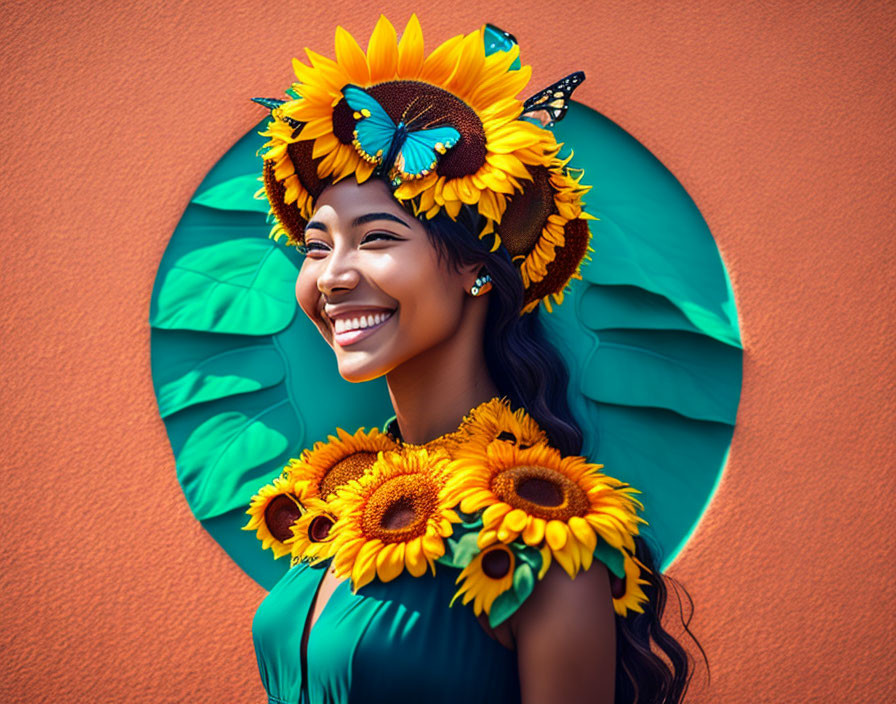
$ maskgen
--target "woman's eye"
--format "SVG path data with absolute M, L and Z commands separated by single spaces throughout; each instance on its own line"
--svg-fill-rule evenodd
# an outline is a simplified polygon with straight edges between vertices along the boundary
M 328 247 L 324 243 L 317 241 L 305 241 L 300 247 L 300 252 L 304 254 L 315 251 L 327 251 Z
M 384 241 L 392 240 L 397 241 L 401 239 L 387 232 L 371 232 L 362 239 L 362 244 L 372 241 L 381 240 L 386 240 Z

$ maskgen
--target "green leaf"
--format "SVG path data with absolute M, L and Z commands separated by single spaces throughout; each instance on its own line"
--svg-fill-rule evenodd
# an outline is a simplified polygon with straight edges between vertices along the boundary
M 531 567 L 525 562 L 518 562 L 513 577 L 513 583 L 512 587 L 497 597 L 490 608 L 489 623 L 493 628 L 499 625 L 516 612 L 533 590 L 535 582 L 535 576 Z
M 268 213 L 270 205 L 266 197 L 257 200 L 254 196 L 263 186 L 257 173 L 232 178 L 217 184 L 195 195 L 191 202 L 208 207 L 223 210 L 236 210 L 252 212 Z
M 269 592 L 289 569 L 290 560 L 274 560 L 271 552 L 262 550 L 261 543 L 257 538 L 254 531 L 245 531 L 241 528 L 246 525 L 248 519 L 244 506 L 221 515 L 202 520 L 201 524 L 232 559 L 248 574 Z
M 445 554 L 438 562 L 460 569 L 465 568 L 479 552 L 477 544 L 478 534 L 478 530 L 460 533 L 455 525 L 455 533 L 450 537 L 445 540 L 447 549 Z
M 522 543 L 520 539 L 518 539 L 509 545 L 513 551 L 517 560 L 528 565 L 536 574 L 542 566 L 542 558 L 540 550 Z
M 165 371 L 169 377 L 175 372 L 177 376 L 161 383 L 157 391 L 160 413 L 163 418 L 192 405 L 229 396 L 258 390 L 276 385 L 286 377 L 282 358 L 274 347 L 265 345 L 240 348 L 221 352 L 205 359 L 196 360 L 187 370 L 174 370 L 169 367 Z
M 584 182 L 593 187 L 586 197 L 586 210 L 599 219 L 590 223 L 593 253 L 591 262 L 581 269 L 585 282 L 601 285 L 630 285 L 663 296 L 673 304 L 703 333 L 732 345 L 739 345 L 740 341 L 732 289 L 710 231 L 698 208 L 674 175 L 630 135 L 606 118 L 582 105 L 572 103 L 565 119 L 554 128 L 558 139 L 574 147 L 574 156 L 569 166 L 585 170 Z
M 255 417 L 249 417 L 239 412 L 223 412 L 202 423 L 190 434 L 176 458 L 179 479 L 194 515 L 201 520 L 209 518 L 239 507 L 247 508 L 252 495 L 269 479 L 267 465 L 288 449 L 289 441 L 285 435 L 264 421 L 265 416 L 282 408 L 288 409 L 288 401 L 284 400 L 266 409 Z
M 245 237 L 190 251 L 178 258 L 168 271 L 158 293 L 156 311 L 150 321 L 153 326 L 165 329 L 183 329 L 221 333 L 235 333 L 249 335 L 270 335 L 286 328 L 294 317 L 297 307 L 293 291 L 298 270 L 273 241 Z
M 605 331 L 600 334 L 598 347 L 587 364 L 583 378 L 582 391 L 593 400 L 606 403 L 666 408 L 693 419 L 735 424 L 740 376 L 731 370 L 737 368 L 740 358 L 739 350 L 706 337 L 677 331 L 630 331 Z
M 589 286 L 582 292 L 580 310 L 582 322 L 591 329 L 597 331 L 617 329 L 643 329 L 676 330 L 697 333 L 706 333 L 666 298 L 649 292 L 634 286 L 616 285 L 608 286 Z M 740 348 L 740 341 L 735 337 L 725 334 L 714 338 L 721 342 Z

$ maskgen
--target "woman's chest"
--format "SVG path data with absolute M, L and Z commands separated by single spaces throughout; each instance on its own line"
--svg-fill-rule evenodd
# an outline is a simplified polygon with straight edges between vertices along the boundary
M 262 678 L 272 702 L 346 702 L 419 701 L 436 702 L 519 701 L 519 682 L 515 654 L 488 637 L 468 608 L 448 606 L 456 589 L 456 571 L 446 569 L 416 579 L 407 573 L 388 583 L 375 581 L 353 594 L 347 581 L 337 584 L 327 599 L 319 601 L 317 618 L 312 627 L 310 617 L 324 572 L 301 564 L 288 572 L 259 607 L 252 629 Z

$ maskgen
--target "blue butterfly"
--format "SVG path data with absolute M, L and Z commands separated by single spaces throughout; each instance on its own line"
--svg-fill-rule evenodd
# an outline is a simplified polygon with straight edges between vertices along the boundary
M 407 123 L 403 120 L 396 125 L 379 102 L 359 87 L 349 84 L 344 87 L 342 91 L 348 105 L 354 111 L 355 125 L 353 144 L 364 159 L 384 169 L 388 168 L 394 186 L 398 186 L 402 181 L 426 176 L 436 167 L 439 155 L 444 154 L 460 140 L 460 133 L 450 125 L 415 130 L 410 128 L 410 124 L 423 115 L 423 111 Z

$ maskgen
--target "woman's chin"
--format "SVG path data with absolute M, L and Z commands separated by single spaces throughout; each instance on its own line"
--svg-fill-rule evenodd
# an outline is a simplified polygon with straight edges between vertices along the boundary
M 351 383 L 359 383 L 376 379 L 385 375 L 389 371 L 380 365 L 376 365 L 364 364 L 360 365 L 352 364 L 339 364 L 338 368 L 340 376 L 345 380 Z

